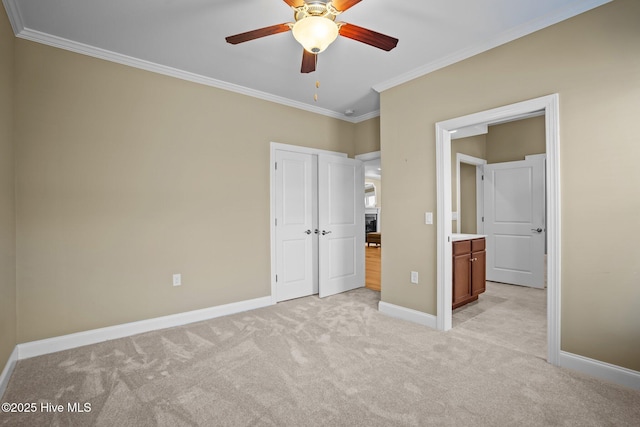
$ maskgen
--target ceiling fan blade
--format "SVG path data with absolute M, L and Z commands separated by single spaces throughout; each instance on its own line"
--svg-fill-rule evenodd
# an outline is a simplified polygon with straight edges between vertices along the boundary
M 310 73 L 315 71 L 317 62 L 317 54 L 310 53 L 305 49 L 303 49 L 303 55 L 302 60 L 301 73 Z
M 355 25 L 344 23 L 339 30 L 339 35 L 373 46 L 386 51 L 389 51 L 396 47 L 398 39 L 361 27 Z
M 284 0 L 285 3 L 294 8 L 299 7 L 304 5 L 304 0 Z
M 331 2 L 335 9 L 341 12 L 343 12 L 352 7 L 358 3 L 363 0 L 334 0 Z
M 246 32 L 226 37 L 226 42 L 233 44 L 237 44 L 248 41 L 267 36 L 284 32 L 291 30 L 288 24 L 278 24 L 271 26 L 267 27 Z

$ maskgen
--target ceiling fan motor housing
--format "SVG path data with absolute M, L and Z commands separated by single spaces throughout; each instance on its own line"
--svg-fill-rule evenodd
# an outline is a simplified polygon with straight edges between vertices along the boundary
M 319 2 L 309 2 L 295 9 L 294 16 L 296 21 L 291 28 L 295 39 L 310 53 L 317 54 L 325 50 L 337 37 L 339 33 L 339 24 L 335 22 L 336 12 L 330 3 Z

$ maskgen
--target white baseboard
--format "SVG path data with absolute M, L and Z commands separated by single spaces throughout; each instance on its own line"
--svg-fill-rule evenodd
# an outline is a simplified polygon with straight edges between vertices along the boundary
M 18 350 L 17 346 L 16 346 L 10 356 L 0 376 L 0 401 L 1 401 L 7 386 L 12 373 L 18 360 Z
M 437 329 L 437 317 L 426 313 L 400 306 L 380 301 L 379 304 L 379 311 L 384 314 L 393 317 L 412 322 L 435 329 Z
M 640 372 L 625 368 L 582 356 L 562 351 L 560 353 L 559 365 L 564 368 L 573 370 L 620 385 L 633 389 L 640 390 Z
M 272 305 L 271 296 L 238 302 L 150 319 L 102 328 L 20 344 L 16 346 L 19 360 L 65 350 L 106 341 L 161 329 L 169 328 L 237 313 Z

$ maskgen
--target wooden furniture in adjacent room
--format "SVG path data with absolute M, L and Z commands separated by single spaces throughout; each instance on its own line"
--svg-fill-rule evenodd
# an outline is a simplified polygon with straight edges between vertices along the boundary
M 368 247 L 371 243 L 372 243 L 376 244 L 381 247 L 381 233 L 379 232 L 370 232 L 366 234 L 366 242 Z
M 452 244 L 453 264 L 452 297 L 452 308 L 455 309 L 468 303 L 477 300 L 479 295 L 486 290 L 486 242 L 484 237 L 461 240 L 454 240 Z

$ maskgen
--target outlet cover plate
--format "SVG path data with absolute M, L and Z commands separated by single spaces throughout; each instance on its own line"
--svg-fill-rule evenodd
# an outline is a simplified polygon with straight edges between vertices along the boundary
M 425 212 L 425 224 L 428 225 L 432 225 L 433 223 L 433 213 L 431 212 Z

